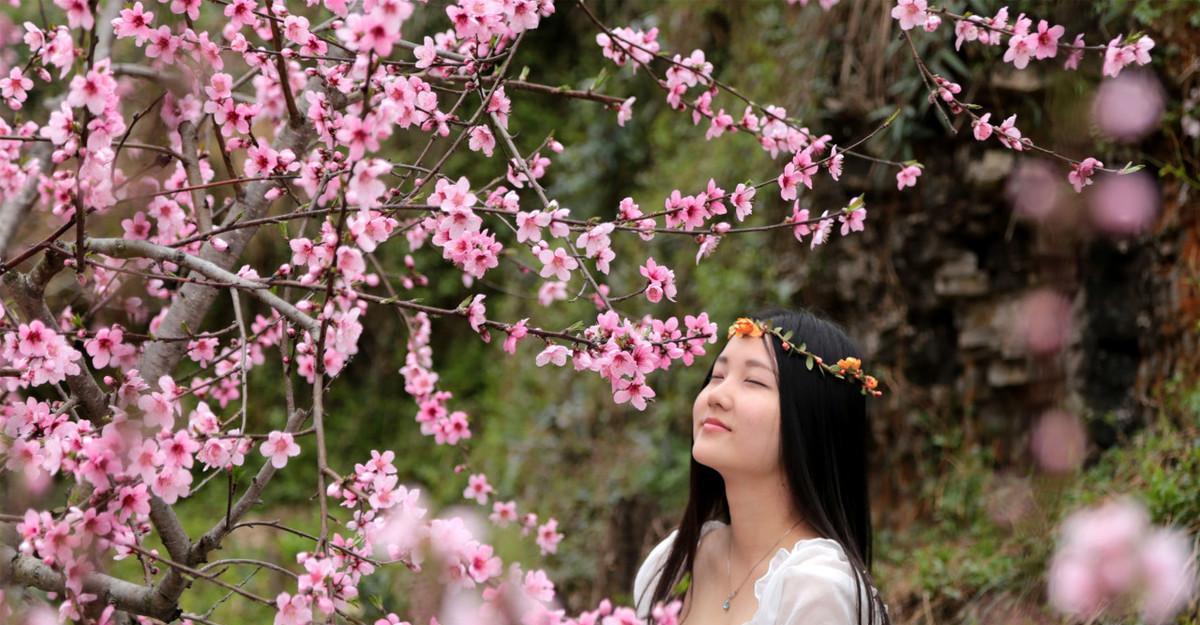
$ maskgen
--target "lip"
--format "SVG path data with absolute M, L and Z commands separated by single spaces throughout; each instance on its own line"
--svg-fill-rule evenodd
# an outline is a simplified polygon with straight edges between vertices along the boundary
M 712 417 L 707 417 L 702 423 L 702 430 L 731 432 L 732 430 L 720 420 Z

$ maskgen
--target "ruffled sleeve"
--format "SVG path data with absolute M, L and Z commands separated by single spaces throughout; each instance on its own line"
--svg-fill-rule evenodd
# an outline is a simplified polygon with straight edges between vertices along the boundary
M 755 583 L 755 593 L 759 600 L 759 607 L 749 625 L 858 625 L 853 571 L 841 547 L 834 541 L 826 539 L 800 541 L 791 552 L 781 549 L 772 560 L 767 574 Z M 866 592 L 861 593 L 864 618 L 866 613 Z
M 665 563 L 678 530 L 674 530 L 653 548 L 639 569 L 635 578 L 633 599 L 635 603 L 635 609 L 640 619 L 647 619 L 649 616 L 653 594 L 661 576 L 661 571 Z

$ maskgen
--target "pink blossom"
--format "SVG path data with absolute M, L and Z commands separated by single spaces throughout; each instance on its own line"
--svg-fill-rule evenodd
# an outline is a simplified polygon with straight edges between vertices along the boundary
M 123 522 L 131 516 L 135 515 L 140 518 L 150 515 L 150 496 L 147 485 L 143 483 L 134 485 L 121 487 L 118 492 L 116 497 L 110 505 L 110 510 L 113 510 L 118 521 Z
M 566 282 L 560 281 L 546 281 L 539 287 L 538 294 L 538 301 L 540 305 L 547 306 L 554 301 L 558 301 L 567 299 Z
M 363 119 L 353 115 L 348 115 L 340 118 L 340 126 L 336 134 L 338 142 L 348 147 L 350 161 L 357 161 L 362 158 L 366 151 L 376 152 L 380 147 L 378 133 L 376 127 L 374 115 L 369 115 Z
M 39 135 L 50 140 L 55 146 L 64 146 L 74 138 L 74 116 L 69 106 L 64 102 L 57 111 L 52 111 L 46 124 L 40 128 Z
M 20 104 L 26 100 L 28 91 L 33 87 L 33 81 L 23 75 L 21 68 L 12 66 L 7 77 L 0 78 L 0 94 L 5 98 L 10 100 L 10 108 L 20 109 Z
M 793 228 L 793 234 L 797 241 L 802 241 L 804 236 L 811 234 L 812 230 L 811 224 L 805 223 L 810 220 L 809 209 L 800 209 L 798 201 L 793 203 L 793 212 L 788 221 L 796 224 Z
M 1131 44 L 1121 44 L 1122 38 L 1118 35 L 1107 44 L 1102 74 L 1106 76 L 1116 77 L 1121 71 L 1125 67 L 1136 62 L 1139 65 L 1144 65 L 1150 62 L 1149 51 L 1154 47 L 1155 43 L 1149 36 L 1143 36 Z
M 827 162 L 827 167 L 831 178 L 835 181 L 839 180 L 843 170 L 844 154 L 839 151 L 836 145 L 831 148 L 830 156 Z
M 173 468 L 165 467 L 153 475 L 151 486 L 152 491 L 167 504 L 172 504 L 188 494 L 193 478 L 190 471 L 180 468 Z
M 78 75 L 74 76 L 70 84 L 66 101 L 69 106 L 74 107 L 85 106 L 94 115 L 100 115 L 107 107 L 116 103 L 116 81 L 108 71 L 109 64 L 107 59 L 97 63 L 96 68 L 88 72 L 86 76 Z
M 1010 62 L 1018 69 L 1024 69 L 1037 50 L 1038 42 L 1038 37 L 1035 35 L 1014 35 L 1009 40 L 1009 47 L 1003 58 L 1005 62 Z
M 432 66 L 436 62 L 437 54 L 436 48 L 433 40 L 430 36 L 425 36 L 422 44 L 414 48 L 414 56 L 417 60 L 414 66 L 418 69 L 426 69 Z
M 487 296 L 483 294 L 476 294 L 472 299 L 465 312 L 469 324 L 473 330 L 483 336 L 485 341 L 489 341 L 490 338 L 484 324 L 486 321 L 486 308 L 483 301 Z
M 473 151 L 479 151 L 488 157 L 492 156 L 496 145 L 496 141 L 490 129 L 484 125 L 478 125 L 471 128 L 469 134 L 469 149 Z
M 1196 594 L 1197 570 L 1192 548 L 1192 541 L 1186 533 L 1178 530 L 1158 529 L 1145 539 L 1141 551 L 1141 566 L 1145 582 L 1144 595 L 1142 599 L 1141 616 L 1149 625 L 1161 625 L 1171 622 L 1180 611 L 1187 606 Z
M 197 362 L 203 367 L 207 367 L 208 363 L 216 358 L 216 348 L 220 342 L 214 337 L 206 337 L 188 342 L 188 357 Z
M 542 555 L 549 553 L 555 553 L 559 543 L 563 539 L 563 535 L 557 532 L 557 520 L 552 518 L 538 527 L 536 541 L 541 550 Z
M 618 108 L 617 121 L 619 126 L 624 127 L 625 123 L 631 119 L 633 113 L 632 108 L 637 98 L 632 96 L 623 101 Z
M 981 31 L 980 27 L 976 25 L 980 19 L 976 16 L 971 16 L 970 18 L 957 21 L 955 28 L 956 37 L 955 46 L 955 51 L 960 50 L 963 42 L 975 41 L 979 38 Z
M 756 191 L 755 187 L 739 183 L 730 197 L 730 203 L 735 207 L 735 215 L 738 221 L 742 221 L 752 213 L 753 209 L 752 201 L 755 195 Z
M 1006 119 L 996 130 L 997 137 L 1003 145 L 1015 151 L 1022 151 L 1024 148 L 1024 141 L 1022 138 L 1022 133 L 1015 126 L 1016 115 L 1014 114 Z
M 1071 617 L 1086 619 L 1095 618 L 1107 607 L 1122 603 L 1138 602 L 1143 619 L 1156 625 L 1170 621 L 1195 593 L 1195 567 L 1190 538 L 1178 531 L 1151 527 L 1146 509 L 1136 500 L 1121 498 L 1072 513 L 1062 524 L 1061 536 L 1048 573 L 1048 595 L 1052 606 Z
M 724 109 L 720 109 L 718 113 L 712 117 L 710 126 L 705 136 L 707 141 L 720 136 L 730 129 L 735 128 L 732 116 L 726 113 Z
M 149 43 L 145 49 L 146 56 L 159 59 L 166 64 L 172 64 L 175 60 L 175 54 L 179 47 L 179 39 L 172 34 L 169 26 L 165 25 L 161 25 L 156 29 L 151 30 L 146 37 Z
M 252 178 L 271 174 L 279 164 L 278 154 L 271 146 L 259 138 L 254 146 L 248 148 L 244 165 L 245 176 Z
M 674 301 L 677 290 L 674 271 L 667 266 L 658 264 L 653 257 L 649 257 L 644 265 L 639 268 L 640 274 L 648 280 L 648 284 L 646 288 L 647 299 L 653 303 L 658 303 L 664 295 L 669 301 Z
M 132 8 L 121 9 L 118 19 L 111 20 L 116 38 L 123 38 L 134 37 L 136 44 L 140 46 L 151 34 L 150 26 L 153 21 L 154 14 L 144 11 L 141 1 L 134 3 Z
M 777 182 L 780 188 L 780 195 L 783 200 L 796 200 L 796 187 L 800 179 L 798 173 L 794 164 L 790 162 L 785 167 L 784 172 L 778 177 Z
M 495 116 L 500 127 L 506 129 L 508 128 L 508 116 L 511 111 L 511 100 L 507 97 L 504 87 L 500 86 L 493 92 L 486 108 L 487 113 Z
M 277 610 L 273 625 L 308 625 L 312 620 L 311 598 L 301 595 L 292 596 L 285 592 L 281 592 L 276 598 Z
M 94 24 L 94 17 L 91 12 L 89 4 L 86 0 L 54 0 L 54 4 L 66 11 L 68 19 L 68 24 L 70 29 L 81 28 L 86 30 L 92 28 Z
M 455 411 L 447 417 L 439 421 L 435 433 L 435 442 L 438 444 L 448 444 L 453 445 L 462 439 L 467 439 L 471 437 L 471 432 L 469 428 L 466 413 L 462 411 Z
M 493 512 L 489 515 L 489 519 L 494 523 L 500 527 L 505 527 L 510 523 L 517 519 L 516 504 L 514 501 L 505 502 L 497 501 L 493 503 Z
M 1103 163 L 1092 157 L 1087 157 L 1082 161 L 1073 165 L 1071 171 L 1068 175 L 1068 180 L 1077 192 L 1082 192 L 1083 188 L 1092 184 L 1092 178 L 1095 168 L 1099 167 L 1103 167 Z
M 1037 33 L 1033 35 L 1035 39 L 1035 56 L 1038 60 L 1055 57 L 1057 54 L 1059 40 L 1065 31 L 1064 27 L 1060 25 L 1050 26 L 1046 20 L 1040 20 Z
M 1071 50 L 1067 58 L 1064 62 L 1063 68 L 1066 70 L 1077 70 L 1079 62 L 1083 59 L 1085 48 L 1084 34 L 1078 34 L 1071 45 Z
M 617 404 L 629 403 L 638 410 L 646 410 L 647 400 L 656 396 L 655 392 L 645 381 L 644 377 L 639 373 L 634 379 L 624 378 L 619 380 L 613 393 L 613 401 Z
M 257 8 L 254 0 L 233 0 L 224 8 L 224 15 L 229 18 L 232 26 L 236 28 L 240 28 L 246 26 L 256 27 L 258 24 L 258 18 L 254 13 Z
M 552 363 L 557 366 L 564 366 L 567 358 L 569 354 L 569 350 L 564 346 L 560 345 L 550 345 L 537 355 L 535 362 L 538 367 L 542 367 L 549 363 Z
M 897 5 L 891 10 L 891 16 L 895 19 L 899 21 L 901 29 L 906 31 L 911 29 L 915 26 L 923 26 L 929 18 L 926 0 L 897 0 Z
M 124 359 L 137 350 L 132 346 L 123 344 L 123 331 L 120 326 L 113 326 L 109 328 L 102 328 L 96 332 L 95 337 L 85 342 L 85 348 L 89 356 L 93 357 L 93 366 L 97 369 L 102 369 L 117 361 Z
M 528 332 L 526 325 L 528 318 L 524 318 L 515 323 L 508 331 L 508 335 L 502 346 L 504 351 L 510 354 L 514 354 L 516 350 L 516 346 L 517 342 L 527 336 Z
M 485 474 L 472 474 L 469 478 L 469 485 L 463 490 L 463 497 L 467 499 L 474 499 L 480 504 L 487 504 L 489 494 L 493 493 L 494 489 L 488 482 Z
M 371 209 L 379 206 L 379 199 L 385 192 L 388 187 L 381 177 L 391 171 L 391 164 L 381 159 L 364 159 L 355 164 L 352 175 L 347 185 L 347 199 L 361 208 Z
M 554 599 L 555 595 L 554 585 L 544 571 L 540 570 L 533 570 L 527 572 L 523 581 L 522 588 L 527 596 L 537 601 L 544 603 L 548 603 Z M 555 527 L 558 524 L 552 519 L 547 525 L 553 523 Z
M 552 251 L 547 248 L 542 250 L 537 254 L 539 261 L 543 263 L 543 267 L 539 274 L 542 278 L 556 277 L 556 279 L 566 281 L 570 279 L 571 271 L 577 269 L 579 265 L 577 260 L 561 247 L 557 247 Z
M 144 395 L 139 398 L 137 403 L 139 408 L 143 411 L 146 424 L 150 426 L 168 430 L 173 427 L 175 415 L 178 411 L 178 405 L 168 393 L 162 392 L 153 392 L 148 395 Z
M 864 228 L 864 223 L 867 215 L 867 211 L 863 205 L 863 198 L 860 196 L 854 199 L 846 208 L 838 218 L 841 223 L 840 235 L 845 236 L 851 232 L 862 231 Z
M 977 119 L 973 120 L 972 124 L 974 137 L 980 141 L 985 141 L 990 137 L 993 131 L 993 127 L 988 121 L 990 118 L 990 113 L 986 113 Z
M 470 181 L 463 175 L 454 184 L 444 179 L 440 179 L 437 184 L 435 193 L 429 199 L 430 203 L 438 205 L 443 211 L 449 211 L 457 209 L 467 209 L 475 205 L 478 200 L 476 196 L 470 192 Z
M 285 467 L 290 457 L 298 456 L 301 452 L 300 446 L 295 443 L 293 435 L 286 432 L 272 431 L 260 447 L 261 454 L 269 459 L 272 465 L 277 469 L 281 469 Z
M 813 229 L 812 236 L 810 240 L 810 249 L 815 249 L 815 247 L 828 241 L 833 226 L 834 220 L 830 218 L 825 218 L 829 211 L 823 211 L 821 216 L 822 218 Z
M 283 35 L 287 40 L 297 44 L 302 44 L 306 43 L 310 35 L 309 27 L 310 23 L 306 17 L 302 16 L 291 15 L 284 18 Z
M 896 175 L 897 185 L 898 190 L 902 190 L 907 187 L 914 187 L 917 179 L 921 174 L 921 167 L 918 163 L 904 166 Z
M 200 444 L 196 442 L 186 430 L 179 430 L 172 436 L 163 440 L 160 449 L 163 455 L 164 466 L 189 469 L 193 466 L 194 455 L 200 448 Z

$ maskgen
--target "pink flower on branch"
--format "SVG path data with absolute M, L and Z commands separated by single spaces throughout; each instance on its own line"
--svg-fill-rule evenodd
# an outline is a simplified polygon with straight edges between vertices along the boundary
M 1083 188 L 1092 184 L 1092 178 L 1095 168 L 1099 167 L 1103 167 L 1103 163 L 1092 157 L 1088 157 L 1072 166 L 1072 170 L 1068 173 L 1068 180 L 1077 192 L 1082 192 Z
M 292 434 L 278 431 L 272 431 L 260 447 L 261 454 L 270 460 L 271 464 L 277 469 L 282 469 L 287 465 L 289 458 L 300 455 L 302 449 L 295 442 Z
M 463 497 L 469 499 L 473 499 L 482 505 L 487 503 L 489 495 L 494 492 L 493 488 L 488 482 L 486 475 L 482 474 L 472 474 L 469 478 L 469 484 L 463 492 Z
M 898 21 L 901 29 L 906 31 L 910 30 L 916 26 L 923 26 L 929 18 L 926 0 L 897 0 L 897 5 L 891 10 L 891 16 Z
M 922 166 L 918 163 L 905 165 L 896 175 L 897 185 L 898 190 L 902 190 L 907 187 L 914 187 L 917 179 L 921 174 Z

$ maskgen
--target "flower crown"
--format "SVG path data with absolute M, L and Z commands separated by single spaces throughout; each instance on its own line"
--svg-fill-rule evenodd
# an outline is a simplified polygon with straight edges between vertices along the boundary
M 877 389 L 878 381 L 875 377 L 866 374 L 861 368 L 861 360 L 853 357 L 842 358 L 833 366 L 828 365 L 818 356 L 808 351 L 804 343 L 797 345 L 791 342 L 792 331 L 784 332 L 782 328 L 769 326 L 766 322 L 741 316 L 728 328 L 727 339 L 732 339 L 735 335 L 757 338 L 767 333 L 775 335 L 780 341 L 784 350 L 793 355 L 802 355 L 806 357 L 806 365 L 809 370 L 813 369 L 814 365 L 818 366 L 823 374 L 827 372 L 840 379 L 861 384 L 861 391 L 863 395 L 882 396 L 882 391 Z

